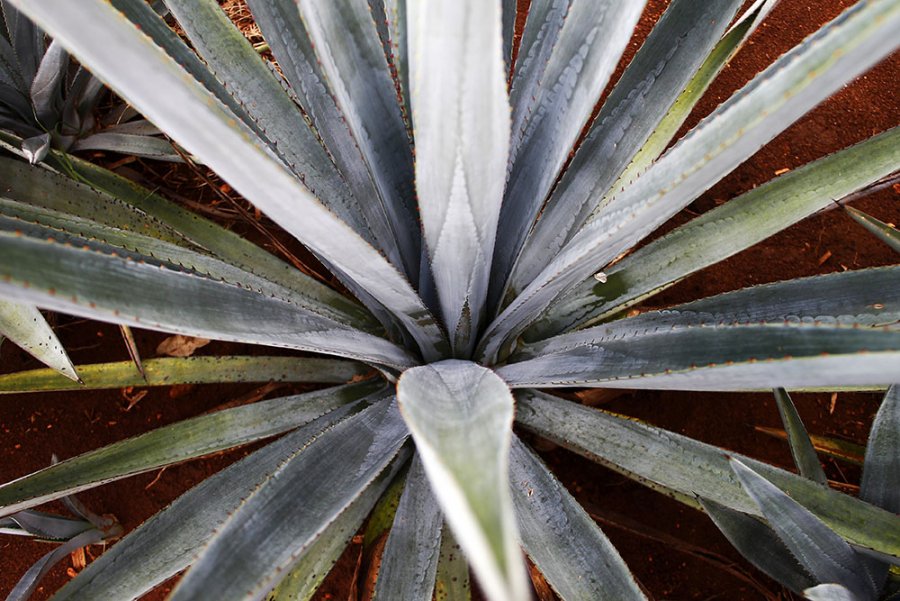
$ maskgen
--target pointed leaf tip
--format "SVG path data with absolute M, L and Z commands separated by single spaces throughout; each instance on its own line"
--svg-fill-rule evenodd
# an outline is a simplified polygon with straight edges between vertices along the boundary
M 528 599 L 527 575 L 519 548 L 513 505 L 508 485 L 509 459 L 514 408 L 512 394 L 504 382 L 493 372 L 472 362 L 449 360 L 407 370 L 398 382 L 398 398 L 401 412 L 411 432 L 432 488 L 456 537 L 488 597 L 494 601 Z

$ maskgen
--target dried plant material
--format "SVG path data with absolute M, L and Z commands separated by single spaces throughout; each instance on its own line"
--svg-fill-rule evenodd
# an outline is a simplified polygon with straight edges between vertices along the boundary
M 180 335 L 174 335 L 165 339 L 158 345 L 156 350 L 157 354 L 175 357 L 188 357 L 193 355 L 196 350 L 209 344 L 210 339 L 198 338 Z
M 73 566 L 76 571 L 82 571 L 86 566 L 87 562 L 86 561 L 85 550 L 82 546 L 71 553 L 70 555 Z

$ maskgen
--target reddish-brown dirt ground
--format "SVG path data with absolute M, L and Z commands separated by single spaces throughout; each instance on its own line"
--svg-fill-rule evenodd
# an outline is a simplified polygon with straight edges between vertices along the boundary
M 570 490 L 603 527 L 649 594 L 656 599 L 792 599 L 787 592 L 743 561 L 703 514 L 677 503 L 562 449 L 544 451 L 543 456 Z M 254 390 L 249 386 L 200 386 L 187 389 L 153 389 L 130 411 L 122 391 L 8 396 L 0 398 L 0 483 L 48 465 L 52 453 L 64 458 L 204 412 Z M 900 56 L 896 53 L 790 128 L 675 218 L 668 229 L 773 177 L 780 170 L 793 168 L 900 124 Z M 689 278 L 649 302 L 654 308 L 751 285 L 807 275 L 897 263 L 892 251 L 856 226 L 841 210 L 832 210 L 807 219 L 757 246 Z M 787 467 L 792 465 L 786 444 L 756 431 L 755 426 L 780 427 L 778 414 L 771 395 L 661 392 L 626 392 L 603 406 L 704 441 Z M 694 124 L 767 65 L 850 4 L 851 0 L 808 1 L 783 0 L 710 90 L 686 126 Z M 109 484 L 79 496 L 96 513 L 112 513 L 130 530 L 192 486 L 249 451 L 243 449 Z M 811 432 L 864 444 L 879 394 L 794 395 L 798 410 Z M 128 359 L 116 327 L 64 316 L 55 316 L 56 331 L 76 364 Z M 0 538 L 0 595 L 5 595 L 25 570 L 49 548 L 45 545 L 7 536 Z M 316 598 L 347 600 L 360 546 L 352 545 Z M 889 189 L 855 201 L 854 205 L 885 221 L 900 224 L 900 192 Z M 7 342 L 0 353 L 0 371 L 9 372 L 38 367 L 33 359 Z M 668 2 L 651 0 L 623 63 L 633 53 Z M 48 576 L 34 599 L 45 599 L 69 579 L 74 567 L 67 561 Z M 830 480 L 857 485 L 860 470 L 826 458 L 824 464 Z M 214 342 L 198 354 L 267 352 L 261 349 Z M 151 357 L 162 335 L 136 330 L 137 343 L 145 357 Z M 146 598 L 163 599 L 170 586 L 164 585 Z M 278 390 L 279 395 L 301 389 L 287 386 Z M 236 223 L 234 229 L 252 231 L 246 224 Z M 154 166 L 141 172 L 152 179 Z

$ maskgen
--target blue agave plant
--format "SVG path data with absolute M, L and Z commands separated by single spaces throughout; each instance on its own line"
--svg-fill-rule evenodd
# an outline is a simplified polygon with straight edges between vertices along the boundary
M 171 599 L 309 599 L 347 542 L 391 486 L 401 494 L 374 590 L 378 599 L 467 599 L 470 567 L 486 596 L 494 601 L 530 598 L 523 549 L 561 599 L 644 599 L 644 594 L 602 531 L 513 430 L 516 423 L 696 507 L 700 498 L 753 516 L 770 518 L 731 461 L 745 462 L 850 544 L 896 562 L 900 554 L 900 521 L 895 514 L 806 478 L 621 416 L 578 405 L 537 389 L 588 387 L 725 391 L 770 389 L 884 388 L 900 379 L 900 291 L 896 266 L 763 285 L 627 318 L 624 310 L 705 266 L 724 259 L 897 169 L 900 131 L 896 128 L 772 180 L 625 256 L 653 231 L 822 100 L 897 48 L 900 1 L 861 0 L 760 74 L 666 151 L 699 96 L 775 2 L 758 0 L 738 17 L 741 0 L 673 1 L 594 118 L 590 118 L 645 5 L 633 0 L 533 0 L 508 87 L 515 2 L 492 0 L 249 0 L 278 67 L 266 63 L 212 0 L 166 0 L 190 46 L 144 0 L 10 0 L 127 101 L 314 253 L 356 298 L 344 297 L 239 237 L 97 167 L 51 154 L 40 168 L 9 158 L 0 160 L 6 195 L 0 202 L 0 293 L 13 302 L 167 332 L 314 352 L 343 359 L 243 357 L 147 362 L 150 383 L 281 379 L 344 384 L 315 393 L 272 399 L 187 420 L 65 461 L 0 487 L 0 515 L 9 515 L 92 486 L 253 441 L 283 435 L 199 485 L 116 544 L 55 595 L 57 599 L 132 599 L 187 568 Z M 121 365 L 78 368 L 86 386 L 114 386 L 135 377 Z M 6 385 L 15 389 L 75 386 L 41 373 L 10 375 Z

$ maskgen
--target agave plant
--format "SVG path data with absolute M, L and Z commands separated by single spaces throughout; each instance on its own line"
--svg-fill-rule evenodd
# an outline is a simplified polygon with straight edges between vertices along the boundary
M 120 105 L 106 115 L 100 124 L 96 122 L 95 112 L 107 89 L 90 72 L 74 63 L 62 45 L 48 39 L 44 32 L 25 17 L 8 0 L 1 0 L 0 5 L 2 20 L 0 40 L 0 128 L 23 137 L 21 148 L 33 163 L 42 160 L 51 146 L 65 150 L 102 150 L 177 162 L 180 158 L 159 130 L 126 105 Z
M 897 128 L 772 180 L 625 256 L 662 224 L 819 102 L 894 50 L 900 14 L 897 0 L 860 1 L 760 74 L 668 150 L 669 143 L 705 88 L 775 3 L 759 0 L 735 21 L 741 0 L 673 0 L 594 118 L 592 112 L 645 5 L 631 0 L 532 1 L 515 64 L 509 71 L 514 1 L 249 0 L 250 7 L 278 63 L 267 65 L 212 0 L 166 0 L 190 47 L 142 0 L 12 0 L 109 86 L 315 254 L 355 297 L 347 298 L 227 231 L 86 162 L 72 162 L 78 181 L 58 168 L 54 152 L 37 168 L 7 158 L 0 236 L 0 294 L 47 309 L 167 332 L 321 353 L 343 359 L 278 359 L 291 367 L 273 371 L 274 358 L 227 357 L 204 367 L 177 362 L 154 366 L 156 382 L 269 379 L 273 377 L 352 383 L 202 415 L 65 461 L 0 486 L 0 515 L 9 515 L 93 486 L 220 450 L 284 434 L 193 489 L 125 537 L 58 592 L 55 599 L 131 599 L 185 569 L 171 599 L 308 599 L 374 507 L 371 524 L 391 523 L 374 590 L 377 599 L 467 599 L 469 566 L 490 600 L 529 599 L 525 552 L 561 599 L 644 599 L 642 591 L 607 538 L 520 436 L 525 430 L 543 436 L 697 508 L 701 498 L 759 518 L 767 517 L 730 468 L 729 455 L 777 485 L 849 544 L 896 562 L 900 554 L 900 522 L 895 514 L 774 466 L 536 389 L 572 387 L 702 390 L 886 389 L 900 375 L 900 267 L 869 269 L 765 285 L 628 317 L 624 309 L 896 170 L 900 157 Z M 68 386 L 44 373 L 17 374 L 13 388 Z M 95 366 L 97 385 L 115 385 L 114 367 Z

